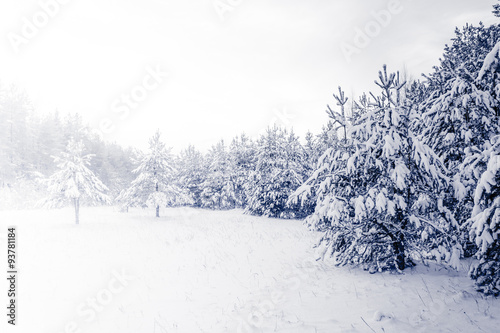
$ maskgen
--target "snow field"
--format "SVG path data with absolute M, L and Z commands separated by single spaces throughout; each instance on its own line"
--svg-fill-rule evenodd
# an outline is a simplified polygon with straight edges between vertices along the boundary
M 128 213 L 120 213 L 112 208 L 81 208 L 81 226 L 74 225 L 72 209 L 44 211 L 0 211 L 0 247 L 4 249 L 7 225 L 16 225 L 18 229 L 19 289 L 18 327 L 11 329 L 2 319 L 0 331 L 15 332 L 121 332 L 187 332 L 483 332 L 496 332 L 499 323 L 500 301 L 475 292 L 466 274 L 468 262 L 462 261 L 463 270 L 458 273 L 436 265 L 425 266 L 421 265 L 402 274 L 385 273 L 372 275 L 365 271 L 346 267 L 338 268 L 328 261 L 316 262 L 313 245 L 319 234 L 308 231 L 299 220 L 281 220 L 243 215 L 241 210 L 213 211 L 185 208 L 165 209 L 159 219 L 154 218 L 152 210 L 132 210 Z M 1 290 L 6 290 L 6 282 L 2 278 Z

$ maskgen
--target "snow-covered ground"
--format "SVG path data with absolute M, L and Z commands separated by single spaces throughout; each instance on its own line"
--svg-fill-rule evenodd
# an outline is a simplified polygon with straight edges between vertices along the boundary
M 18 227 L 19 290 L 18 325 L 14 328 L 6 324 L 5 307 L 0 326 L 1 332 L 69 332 L 137 333 L 194 332 L 497 332 L 500 326 L 500 301 L 477 294 L 466 276 L 467 262 L 459 273 L 437 266 L 419 266 L 402 274 L 370 274 L 359 269 L 337 268 L 327 262 L 316 262 L 312 245 L 319 235 L 306 230 L 301 221 L 269 219 L 243 215 L 242 211 L 211 211 L 184 208 L 166 209 L 160 219 L 152 217 L 153 211 L 136 210 L 122 214 L 111 208 L 90 208 L 82 207 L 80 226 L 74 225 L 72 209 L 45 211 L 0 211 L 0 235 L 1 261 L 6 262 L 6 231 L 8 224 Z M 1 279 L 2 304 L 6 304 L 7 279 Z

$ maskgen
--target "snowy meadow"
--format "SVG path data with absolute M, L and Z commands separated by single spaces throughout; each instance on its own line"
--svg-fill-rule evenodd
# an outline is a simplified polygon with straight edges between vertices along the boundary
M 319 234 L 307 231 L 300 220 L 280 220 L 244 215 L 240 209 L 220 212 L 189 208 L 172 208 L 162 210 L 163 217 L 156 219 L 152 211 L 134 210 L 128 213 L 121 213 L 112 208 L 93 208 L 85 210 L 79 226 L 72 224 L 73 214 L 71 210 L 4 211 L 0 213 L 2 230 L 12 223 L 18 226 L 19 265 L 21 291 L 18 301 L 22 318 L 17 329 L 22 332 L 121 332 L 374 332 L 494 332 L 498 326 L 499 300 L 478 295 L 466 274 L 467 266 L 458 272 L 432 264 L 407 270 L 403 274 L 391 273 L 371 274 L 360 269 L 336 268 L 328 262 L 315 260 L 314 244 Z M 6 235 L 2 231 L 1 238 L 3 247 Z

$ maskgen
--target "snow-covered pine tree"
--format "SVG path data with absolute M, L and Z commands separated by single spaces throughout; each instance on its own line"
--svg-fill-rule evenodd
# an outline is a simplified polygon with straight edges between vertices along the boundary
M 81 201 L 84 200 L 88 203 L 92 204 L 103 203 L 110 203 L 110 199 L 105 193 L 108 189 L 95 175 L 88 167 L 93 154 L 83 154 L 84 150 L 84 143 L 70 140 L 67 146 L 66 151 L 61 154 L 61 157 L 54 157 L 54 160 L 57 165 L 58 170 L 48 179 L 50 196 L 43 201 L 43 205 L 47 207 L 60 207 L 66 204 L 70 201 L 73 205 L 75 210 L 75 222 L 79 225 L 79 210 Z
M 286 209 L 290 212 L 283 214 L 284 217 L 297 218 L 304 218 L 309 215 L 314 211 L 315 203 L 311 200 L 300 204 L 295 204 L 289 201 L 290 196 L 297 190 L 310 175 L 311 171 L 308 167 L 310 162 L 307 159 L 306 151 L 299 141 L 299 137 L 295 135 L 292 131 L 289 135 L 284 137 L 286 140 L 284 145 L 286 156 L 285 172 L 281 174 L 282 179 L 281 183 L 287 188 Z
M 287 205 L 288 198 L 302 183 L 304 174 L 303 149 L 294 133 L 290 133 L 285 129 L 275 126 L 267 129 L 266 133 L 259 138 L 257 152 L 257 157 L 255 169 L 250 179 L 248 195 L 248 204 L 244 212 L 256 215 L 261 215 L 269 217 L 290 218 L 302 218 L 304 214 L 301 210 L 299 204 L 293 204 Z
M 229 154 L 223 141 L 220 141 L 210 149 L 205 159 L 207 170 L 206 177 L 202 185 L 202 191 L 200 196 L 201 200 L 201 206 L 205 208 L 218 209 L 230 209 L 235 207 L 235 186 L 233 179 Z
M 318 162 L 319 158 L 324 152 L 319 150 L 318 138 L 313 135 L 309 130 L 305 135 L 304 154 L 304 164 L 305 172 L 309 174 L 308 177 L 315 170 L 317 162 Z
M 470 276 L 474 279 L 479 290 L 487 294 L 500 295 L 500 241 L 499 237 L 500 233 L 500 135 L 495 137 L 491 140 L 492 146 L 481 153 L 481 162 L 487 162 L 486 170 L 481 175 L 474 193 L 474 206 L 471 217 L 468 224 L 471 238 L 476 244 L 478 248 L 476 255 L 479 260 L 478 264 L 473 266 L 470 272 Z M 477 163 L 479 159 L 474 159 L 473 163 Z
M 303 173 L 304 171 L 303 179 L 308 180 L 316 169 L 318 161 L 324 152 L 323 145 L 319 137 L 315 136 L 310 132 L 307 132 L 305 137 L 304 154 L 303 158 L 304 164 Z M 313 213 L 317 200 L 316 189 L 305 182 L 289 197 L 287 204 L 292 205 L 300 204 L 302 215 L 307 216 Z M 299 198 L 296 194 L 300 193 L 302 194 Z
M 496 124 L 496 134 L 490 132 L 480 147 L 473 146 L 468 149 L 461 170 L 467 170 L 467 174 L 472 174 L 477 181 L 474 192 L 473 200 L 474 204 L 470 218 L 464 228 L 469 231 L 471 240 L 475 242 L 478 249 L 476 256 L 479 260 L 478 264 L 473 266 L 469 275 L 474 279 L 479 290 L 487 294 L 500 295 L 500 240 L 498 236 L 500 232 L 500 132 L 499 128 L 500 116 L 498 107 L 500 100 L 499 96 L 500 90 L 500 41 L 492 49 L 485 58 L 475 83 L 484 90 L 493 101 L 488 120 Z
M 65 149 L 66 142 L 64 140 L 62 130 L 62 124 L 57 110 L 55 113 L 46 115 L 35 124 L 31 125 L 36 128 L 37 128 L 35 141 L 36 145 L 35 147 L 36 169 L 40 172 L 50 176 L 55 170 L 55 166 L 51 157 L 57 155 L 61 151 Z
M 493 12 L 492 10 L 493 14 L 497 17 L 500 17 L 500 4 L 494 4 L 493 7 Z
M 346 112 L 346 104 L 348 100 L 339 86 L 339 95 L 333 94 L 342 112 L 338 113 L 334 112 L 328 104 L 326 112 L 330 119 L 318 137 L 319 141 L 316 150 L 322 153 L 314 165 L 311 174 L 307 177 L 305 182 L 289 197 L 288 204 L 299 204 L 308 212 L 306 222 L 312 229 L 325 231 L 325 227 L 324 223 L 329 224 L 329 220 L 321 215 L 326 212 L 320 210 L 326 205 L 331 204 L 336 205 L 334 202 L 337 197 L 335 193 L 342 197 L 348 196 L 351 188 L 346 181 L 345 173 L 346 165 L 346 161 L 352 150 L 349 146 L 351 141 L 347 139 L 347 129 L 350 125 L 349 119 Z M 341 140 L 338 139 L 339 131 L 343 135 Z M 340 195 L 340 191 L 344 191 L 348 191 Z
M 449 187 L 443 194 L 443 210 L 448 210 L 445 214 L 451 222 L 463 226 L 470 216 L 474 205 L 474 192 L 480 173 L 464 161 L 474 159 L 474 155 L 481 154 L 491 138 L 499 133 L 497 92 L 493 83 L 495 74 L 488 70 L 480 80 L 477 79 L 485 58 L 500 37 L 500 26 L 485 27 L 481 24 L 478 26 L 466 25 L 462 30 L 456 29 L 452 45 L 445 47 L 445 51 L 440 63 L 427 78 L 429 98 L 422 105 L 423 118 L 421 131 L 424 142 L 428 145 L 440 156 L 449 172 L 448 176 L 452 179 Z M 476 250 L 472 243 L 468 243 L 468 232 L 462 227 L 463 233 L 455 232 L 466 256 L 472 255 Z
M 29 120 L 32 109 L 31 102 L 25 92 L 19 89 L 16 86 L 12 85 L 7 88 L 0 87 L 0 188 L 8 184 L 11 188 L 17 179 L 23 178 L 27 174 L 33 171 L 33 166 L 28 157 L 34 153 L 29 126 Z
M 317 149 L 319 153 L 318 160 L 324 153 L 328 149 L 335 146 L 338 140 L 338 134 L 336 129 L 336 125 L 333 120 L 329 120 L 326 125 L 323 126 L 320 133 L 317 136 Z
M 229 152 L 230 156 L 231 171 L 234 186 L 235 202 L 235 206 L 239 208 L 245 208 L 247 204 L 247 197 L 249 178 L 255 167 L 255 159 L 256 149 L 255 144 L 249 137 L 243 134 L 238 137 L 235 137 L 231 143 Z
M 400 82 L 398 74 L 387 74 L 385 65 L 376 83 L 382 90 L 381 96 L 372 95 L 373 99 L 371 103 L 364 96 L 356 106 L 358 115 L 354 124 L 347 132 L 355 148 L 352 152 L 346 147 L 343 152 L 329 151 L 323 155 L 318 174 L 326 171 L 326 176 L 320 186 L 320 194 L 315 212 L 307 221 L 326 233 L 320 242 L 324 247 L 323 256 L 329 254 L 335 257 L 337 265 L 352 264 L 359 264 L 372 271 L 393 268 L 403 270 L 411 260 L 411 254 L 418 249 L 422 239 L 440 229 L 438 193 L 434 190 L 446 182 L 444 165 L 428 146 L 424 145 L 413 132 L 410 125 L 414 120 L 414 111 L 407 102 L 402 89 L 405 82 Z M 323 163 L 324 159 L 331 161 L 330 165 Z M 339 122 L 344 121 L 345 117 L 340 117 Z
M 197 207 L 202 207 L 201 198 L 201 194 L 203 189 L 202 185 L 206 178 L 206 170 L 203 154 L 197 150 L 194 146 L 190 145 L 187 149 L 182 150 L 178 158 L 177 162 L 179 173 L 179 185 L 188 190 L 193 200 L 193 205 Z
M 339 86 L 339 93 L 333 95 L 341 112 L 335 112 L 328 104 L 326 112 L 330 119 L 319 138 L 326 149 L 319 159 L 316 169 L 310 177 L 292 196 L 291 200 L 307 201 L 312 196 L 316 196 L 316 204 L 314 212 L 305 221 L 309 228 L 323 232 L 323 236 L 320 240 L 318 246 L 323 246 L 323 250 L 320 255 L 322 259 L 327 255 L 336 256 L 343 253 L 349 255 L 349 248 L 353 243 L 352 235 L 344 230 L 351 228 L 347 223 L 354 217 L 354 211 L 350 204 L 357 196 L 358 191 L 363 185 L 360 181 L 361 177 L 357 177 L 352 173 L 348 173 L 347 164 L 355 149 L 352 138 L 349 134 L 354 119 L 358 119 L 361 114 L 365 114 L 369 106 L 369 102 L 366 95 L 362 95 L 358 102 L 354 102 L 349 114 L 346 107 L 348 99 Z M 338 265 L 347 264 L 347 260 L 337 260 Z
M 127 207 L 154 207 L 156 211 L 156 217 L 160 217 L 160 208 L 163 207 L 187 204 L 191 204 L 192 200 L 188 192 L 184 189 L 178 186 L 176 177 L 177 172 L 173 165 L 174 161 L 170 151 L 161 140 L 161 134 L 159 129 L 149 141 L 149 151 L 142 156 L 139 166 L 133 172 L 139 175 L 132 182 L 129 188 L 121 192 L 116 201 L 123 203 Z

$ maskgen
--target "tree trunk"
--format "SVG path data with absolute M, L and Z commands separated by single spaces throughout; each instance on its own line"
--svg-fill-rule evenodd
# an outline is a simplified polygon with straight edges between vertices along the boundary
M 405 252 L 404 245 L 403 240 L 404 242 L 404 237 L 401 233 L 399 240 L 393 242 L 393 244 L 392 244 L 395 256 L 395 262 L 397 269 L 401 271 L 405 269 Z
M 159 210 L 160 208 L 158 204 L 156 207 L 156 216 L 157 218 L 161 217 L 159 215 Z M 155 186 L 156 192 L 159 192 L 159 187 L 157 182 Z M 156 176 L 156 171 L 155 174 Z
M 77 226 L 79 223 L 79 198 L 75 198 L 74 200 L 75 214 L 75 219 Z
M 397 269 L 401 270 L 401 271 L 405 269 L 405 246 L 404 241 L 405 243 L 404 235 L 402 230 L 394 235 L 393 242 L 393 248 L 395 256 L 395 262 Z M 398 210 L 397 215 L 398 220 L 401 221 L 401 229 L 404 230 L 406 229 L 407 221 L 407 217 L 404 216 L 402 210 Z

